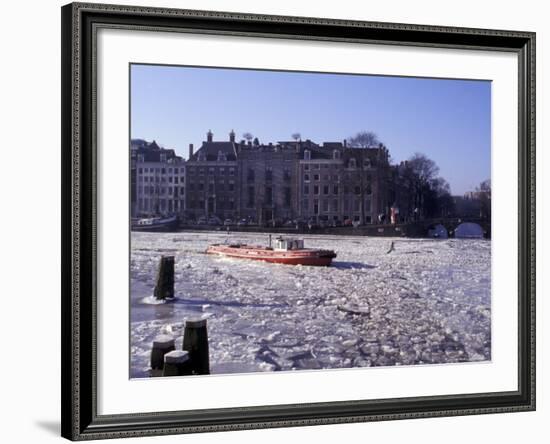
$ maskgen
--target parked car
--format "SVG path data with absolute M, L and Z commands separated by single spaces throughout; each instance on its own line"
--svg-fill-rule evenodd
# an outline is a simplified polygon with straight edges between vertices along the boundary
M 205 225 L 207 222 L 207 220 L 205 216 L 200 216 L 197 220 L 197 225 Z
M 217 217 L 215 216 L 211 216 L 208 220 L 208 225 L 222 225 L 222 221 Z
M 345 219 L 343 223 L 344 226 L 353 226 L 353 221 L 350 219 Z
M 228 219 L 225 219 L 223 224 L 224 226 L 228 226 L 233 225 L 233 221 L 231 219 L 227 218 Z

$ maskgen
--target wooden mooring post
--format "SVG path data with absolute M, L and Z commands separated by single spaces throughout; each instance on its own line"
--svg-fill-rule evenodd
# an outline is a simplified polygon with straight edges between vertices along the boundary
M 185 323 L 183 343 L 183 350 L 188 352 L 191 364 L 191 367 L 194 374 L 202 375 L 210 373 L 209 364 L 209 350 L 207 330 L 207 319 L 197 319 L 195 320 L 187 320 Z
M 164 355 L 164 363 L 163 376 L 174 376 L 191 375 L 192 373 L 191 362 L 189 358 L 189 354 L 187 351 L 179 350 L 174 350 Z
M 159 300 L 163 300 L 174 297 L 174 256 L 162 256 L 160 261 L 154 293 L 155 298 Z
M 167 335 L 161 335 L 154 338 L 153 345 L 151 355 L 151 368 L 154 370 L 162 370 L 164 366 L 164 358 L 166 354 L 174 350 L 175 350 L 175 342 L 173 338 Z

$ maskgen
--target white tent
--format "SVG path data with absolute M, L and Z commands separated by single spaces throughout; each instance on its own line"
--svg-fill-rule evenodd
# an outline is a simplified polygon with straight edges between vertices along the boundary
M 465 222 L 460 224 L 455 230 L 455 238 L 466 238 L 479 239 L 484 237 L 482 227 L 478 224 L 469 222 Z

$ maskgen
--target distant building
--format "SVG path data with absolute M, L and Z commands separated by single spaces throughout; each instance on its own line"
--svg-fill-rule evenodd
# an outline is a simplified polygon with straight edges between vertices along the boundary
M 179 214 L 185 220 L 205 223 L 213 219 L 220 221 L 229 219 L 234 223 L 241 219 L 263 225 L 278 224 L 290 221 L 336 224 L 351 222 L 366 224 L 389 220 L 390 211 L 406 200 L 405 189 L 399 186 L 400 168 L 390 166 L 388 150 L 382 145 L 375 148 L 350 148 L 343 142 L 325 142 L 321 145 L 311 141 L 283 141 L 265 144 L 235 140 L 235 133 L 231 131 L 227 140 L 215 141 L 213 133 L 209 130 L 205 139 L 197 150 L 190 143 L 188 158 L 186 162 L 172 150 L 162 148 L 154 141 L 150 143 L 140 139 L 131 140 L 131 160 L 132 216 Z M 403 208 L 402 215 L 411 211 L 407 208 Z
M 326 142 L 321 146 L 309 147 L 305 149 L 299 162 L 300 185 L 299 189 L 300 203 L 299 215 L 302 219 L 328 222 L 326 223 L 352 221 L 364 224 L 377 222 L 378 214 L 389 212 L 387 175 L 389 168 L 388 153 L 385 147 L 371 148 L 349 148 L 345 143 L 335 142 Z
M 207 219 L 213 217 L 217 217 L 221 219 L 230 218 L 235 218 L 238 206 L 237 202 L 239 197 L 237 163 L 237 146 L 234 132 L 230 133 L 229 141 L 213 141 L 213 134 L 210 130 L 207 134 L 207 138 L 195 154 L 192 143 L 189 148 L 189 156 L 186 166 L 186 209 L 185 214 L 188 219 L 197 220 L 202 217 Z
M 350 148 L 340 142 L 326 142 L 321 146 L 311 141 L 282 141 L 275 143 L 264 144 L 241 141 L 236 143 L 234 131 L 230 133 L 228 141 L 213 141 L 213 134 L 209 131 L 206 140 L 195 153 L 191 144 L 189 159 L 186 165 L 187 174 L 186 193 L 186 215 L 191 219 L 218 217 L 234 221 L 242 219 L 261 224 L 268 224 L 296 220 L 333 223 L 337 221 L 343 222 L 347 219 L 361 223 L 377 223 L 378 214 L 389 212 L 388 189 L 389 171 L 388 150 L 384 147 L 360 149 Z
M 132 139 L 131 144 L 131 213 L 133 217 L 160 215 L 184 214 L 185 206 L 185 163 L 183 159 L 175 154 L 174 150 L 161 148 L 155 141 L 150 143 L 140 139 Z

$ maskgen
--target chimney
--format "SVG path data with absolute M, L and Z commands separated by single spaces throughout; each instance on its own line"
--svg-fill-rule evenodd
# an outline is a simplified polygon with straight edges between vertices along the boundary
M 211 130 L 209 130 L 207 134 L 207 142 L 212 142 L 213 140 L 213 134 Z
M 230 142 L 235 142 L 235 134 L 234 130 L 230 130 L 232 131 L 229 134 L 229 138 Z
M 347 148 L 347 139 L 344 139 L 343 144 L 344 148 Z
M 189 159 L 193 156 L 194 152 L 194 148 L 192 143 L 190 144 L 189 145 Z

